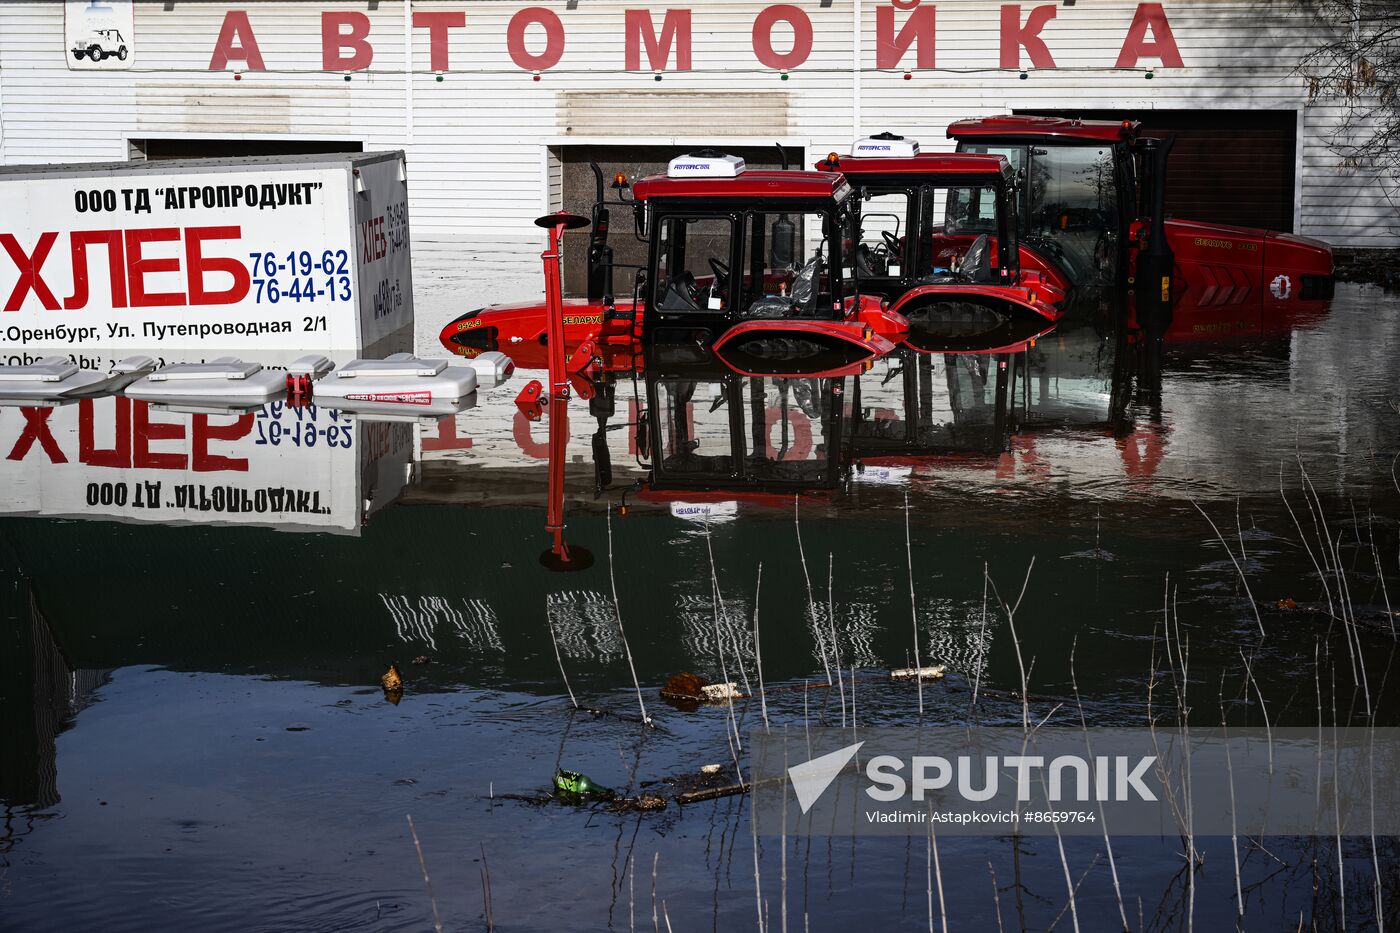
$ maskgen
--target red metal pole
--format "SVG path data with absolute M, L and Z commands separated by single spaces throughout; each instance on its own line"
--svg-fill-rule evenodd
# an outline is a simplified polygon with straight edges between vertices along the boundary
M 549 380 L 551 385 L 546 406 L 549 418 L 549 456 L 546 530 L 552 535 L 552 548 L 545 556 L 548 564 L 558 569 L 579 569 L 591 563 L 588 553 L 580 547 L 572 555 L 564 537 L 564 474 L 569 436 L 568 403 L 571 395 L 566 364 L 566 351 L 563 320 L 564 314 L 560 265 L 562 235 L 565 230 L 585 225 L 587 220 L 561 212 L 539 218 L 535 223 L 549 228 L 549 244 L 541 255 L 545 279 Z

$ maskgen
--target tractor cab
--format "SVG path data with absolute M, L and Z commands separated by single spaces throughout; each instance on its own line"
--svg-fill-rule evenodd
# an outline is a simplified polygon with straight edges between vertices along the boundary
M 857 192 L 858 236 L 852 245 L 862 289 L 894 299 L 918 285 L 957 283 L 995 285 L 1019 282 L 1020 251 L 998 249 L 1002 243 L 1016 243 L 1014 176 L 1006 159 L 997 156 L 975 157 L 920 153 L 918 142 L 889 134 L 855 141 L 851 155 L 832 154 L 819 165 L 843 173 Z
M 1281 317 L 1324 311 L 1335 289 L 1332 256 L 1326 243 L 1289 233 L 1190 221 L 1167 217 L 1167 160 L 1175 139 L 1144 136 L 1137 120 L 1108 121 L 1020 115 L 1004 115 L 956 121 L 947 130 L 961 153 L 999 155 L 1008 159 L 1020 182 L 1017 210 L 1020 223 L 1023 266 L 1030 251 L 1058 267 L 1075 288 L 1126 288 L 1135 326 L 1151 338 L 1187 339 L 1224 333 L 1243 336 L 1270 332 Z
M 854 220 L 855 204 L 850 186 L 837 174 L 826 172 L 747 171 L 743 159 L 709 149 L 672 159 L 665 175 L 652 175 L 634 184 L 638 226 L 648 232 L 650 251 L 642 292 L 641 334 L 652 342 L 713 342 L 732 327 L 786 321 L 844 326 L 857 298 L 853 258 L 845 249 Z M 817 340 L 826 328 L 810 329 L 808 337 Z
M 1007 160 L 1021 185 L 1015 205 L 1024 245 L 1034 251 L 1076 287 L 1113 285 L 1122 271 L 1121 245 L 1127 244 L 1127 218 L 1139 215 L 1136 161 L 1136 122 L 1076 121 L 1058 118 L 1012 116 L 960 121 L 949 127 L 948 135 L 958 140 L 958 153 L 1001 156 Z
M 856 190 L 854 230 L 846 246 L 853 256 L 862 291 L 886 297 L 892 310 L 910 321 L 910 340 L 918 332 L 952 323 L 990 335 L 1012 320 L 1056 321 L 1069 283 L 1051 267 L 1020 248 L 1015 205 L 1019 190 L 1009 161 L 998 155 L 921 154 L 918 142 L 888 133 L 854 141 L 850 155 L 832 153 L 817 167 L 842 173 Z

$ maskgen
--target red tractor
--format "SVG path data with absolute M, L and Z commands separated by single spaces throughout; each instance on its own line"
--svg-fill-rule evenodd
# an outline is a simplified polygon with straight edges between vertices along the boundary
M 852 189 L 839 173 L 749 171 L 741 158 L 703 149 L 671 160 L 667 172 L 640 180 L 631 188 L 636 234 L 648 244 L 648 263 L 636 276 L 630 300 L 612 296 L 612 262 L 607 240 L 609 222 L 600 173 L 589 253 L 589 297 L 563 302 L 563 334 L 571 370 L 584 366 L 600 347 L 633 348 L 674 345 L 706 348 L 746 369 L 762 368 L 762 359 L 779 360 L 784 369 L 798 357 L 820 357 L 817 367 L 870 360 L 889 351 L 909 327 L 903 316 L 885 311 L 879 298 L 857 294 L 852 258 L 843 252 L 855 215 Z M 506 352 L 523 368 L 542 366 L 548 340 L 545 302 L 483 308 L 458 317 L 441 332 L 440 341 L 451 351 L 468 356 L 493 348 Z M 618 175 L 613 188 L 626 191 L 626 178 Z
M 892 310 L 907 317 L 916 330 L 934 329 L 945 334 L 960 323 L 968 333 L 1002 327 L 1013 318 L 1052 323 L 1063 314 L 1061 304 L 1071 283 L 1031 251 L 998 248 L 1018 241 L 1016 207 L 1017 183 L 1007 158 L 995 155 L 920 154 L 917 142 L 887 133 L 854 142 L 851 155 L 830 154 L 817 168 L 843 173 L 859 194 L 856 240 L 852 243 L 861 291 L 886 296 Z
M 1173 140 L 1141 136 L 1137 121 L 1096 121 L 1037 116 L 1007 115 L 955 121 L 948 129 L 960 152 L 1006 157 L 1019 181 L 1018 204 L 1022 264 L 1033 268 L 1037 260 L 1054 266 L 1074 288 L 1127 287 L 1138 326 L 1147 335 L 1155 338 L 1255 334 L 1274 329 L 1276 322 L 1324 310 L 1334 291 L 1333 265 L 1329 246 L 1319 241 L 1286 233 L 1165 218 L 1166 164 Z

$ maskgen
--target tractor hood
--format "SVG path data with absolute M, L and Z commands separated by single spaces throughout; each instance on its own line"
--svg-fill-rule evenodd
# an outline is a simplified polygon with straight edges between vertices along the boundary
M 1179 260 L 1183 255 L 1229 257 L 1237 261 L 1260 260 L 1265 269 L 1284 268 L 1293 273 L 1330 276 L 1333 271 L 1331 248 L 1325 242 L 1304 236 L 1248 227 L 1170 219 L 1165 222 L 1168 241 Z M 1263 254 L 1250 256 L 1250 252 Z

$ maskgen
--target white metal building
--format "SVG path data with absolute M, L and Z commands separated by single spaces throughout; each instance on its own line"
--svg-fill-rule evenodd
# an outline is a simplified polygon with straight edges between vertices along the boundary
M 67 0 L 0 1 L 0 163 L 88 161 L 185 155 L 297 151 L 321 147 L 408 150 L 415 244 L 537 249 L 536 215 L 561 203 L 565 165 L 578 147 L 790 146 L 809 164 L 859 136 L 888 129 L 920 138 L 926 150 L 952 148 L 943 131 L 952 119 L 1010 111 L 1130 114 L 1197 140 L 1194 157 L 1180 144 L 1172 172 L 1183 191 L 1196 183 L 1202 200 L 1253 202 L 1280 219 L 1269 224 L 1353 247 L 1398 245 L 1392 180 L 1344 166 L 1328 149 L 1337 112 L 1309 102 L 1307 84 L 1292 69 L 1319 29 L 1288 0 L 1066 0 L 1038 3 L 805 0 L 790 4 L 713 0 L 666 8 L 593 0 L 336 0 Z M 124 23 L 123 50 L 84 53 L 81 18 L 109 7 Z M 1228 214 L 1197 219 L 1253 221 Z

